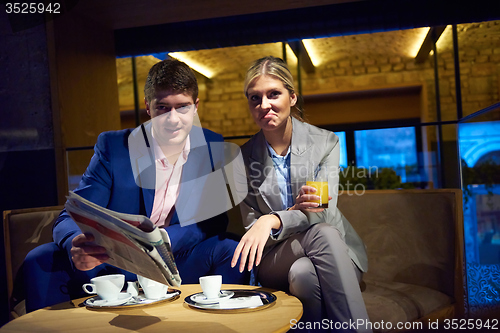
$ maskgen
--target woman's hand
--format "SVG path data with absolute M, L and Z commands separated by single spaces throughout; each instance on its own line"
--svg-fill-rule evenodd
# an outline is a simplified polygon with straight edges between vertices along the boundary
M 106 248 L 94 244 L 95 237 L 91 234 L 81 234 L 72 239 L 71 258 L 75 266 L 79 270 L 84 271 L 88 271 L 105 262 L 109 257 L 106 252 Z
M 253 265 L 258 266 L 261 262 L 263 250 L 268 238 L 270 237 L 271 231 L 273 229 L 279 230 L 281 227 L 281 221 L 276 215 L 262 215 L 244 235 L 235 250 L 231 263 L 231 267 L 235 267 L 238 261 L 238 258 L 241 256 L 239 271 L 243 272 L 248 257 L 248 272 L 252 269 Z
M 318 191 L 312 186 L 303 185 L 305 186 L 302 186 L 298 196 L 297 196 L 295 205 L 288 209 L 291 210 L 304 210 L 310 212 L 322 212 L 325 208 L 317 208 L 320 204 L 316 202 L 310 202 L 313 200 L 320 200 L 320 196 L 313 194 Z M 329 200 L 333 199 L 329 195 Z

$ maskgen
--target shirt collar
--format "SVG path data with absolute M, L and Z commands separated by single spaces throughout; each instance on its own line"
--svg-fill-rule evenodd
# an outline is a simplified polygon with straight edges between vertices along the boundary
M 287 152 L 285 156 L 278 155 L 272 147 L 267 141 L 268 140 L 264 140 L 270 154 L 270 155 L 272 158 L 276 158 L 282 160 L 286 159 L 289 155 L 291 150 L 290 145 L 289 146 Z
M 159 162 L 165 167 L 171 166 L 167 159 L 158 143 L 155 138 L 154 135 L 154 131 L 151 132 L 153 132 L 152 137 L 153 146 L 153 150 L 156 162 Z M 183 165 L 187 160 L 190 148 L 190 136 L 188 135 L 186 139 L 186 141 L 182 151 L 176 163 L 182 163 L 179 165 Z

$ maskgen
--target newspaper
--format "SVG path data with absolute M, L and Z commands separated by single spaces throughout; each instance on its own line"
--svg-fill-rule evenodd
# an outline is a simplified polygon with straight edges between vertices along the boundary
M 175 263 L 168 234 L 164 228 L 158 228 L 145 216 L 120 213 L 107 209 L 93 203 L 70 191 L 65 207 L 67 211 L 80 228 L 83 233 L 92 233 L 95 238 L 95 243 L 106 248 L 109 256 L 107 263 L 130 272 L 140 275 L 170 286 L 180 286 L 181 279 Z

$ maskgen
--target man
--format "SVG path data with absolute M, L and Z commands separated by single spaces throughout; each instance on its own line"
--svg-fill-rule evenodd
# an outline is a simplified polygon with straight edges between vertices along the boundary
M 211 144 L 223 141 L 221 135 L 193 125 L 199 102 L 196 76 L 187 65 L 174 59 L 168 59 L 154 65 L 149 72 L 144 89 L 146 109 L 152 120 L 133 131 L 131 129 L 101 133 L 95 146 L 95 153 L 75 193 L 106 208 L 124 213 L 146 215 L 158 226 L 166 228 L 170 238 L 176 263 L 184 283 L 198 283 L 199 276 L 222 273 L 224 283 L 247 283 L 247 276 L 230 267 L 231 256 L 237 245 L 237 241 L 224 237 L 228 220 L 225 213 L 217 215 L 203 213 L 205 206 L 200 202 L 210 190 L 207 182 L 193 180 L 202 179 L 220 165 L 221 159 L 217 153 L 210 150 Z M 108 257 L 106 249 L 94 244 L 92 235 L 82 233 L 64 209 L 54 225 L 53 232 L 54 243 L 44 244 L 28 254 L 24 264 L 25 274 L 26 312 L 82 296 L 81 286 L 95 276 L 116 273 L 124 273 L 127 280 L 136 280 L 135 275 L 106 264 Z M 197 219 L 185 214 L 186 206 L 191 206 L 190 211 L 198 211 Z M 200 216 L 210 217 L 200 222 Z

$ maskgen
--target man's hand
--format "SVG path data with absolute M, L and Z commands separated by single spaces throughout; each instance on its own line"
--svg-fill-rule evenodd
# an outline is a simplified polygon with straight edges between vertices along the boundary
M 105 262 L 109 257 L 106 252 L 106 249 L 100 246 L 95 245 L 93 242 L 95 239 L 92 234 L 81 234 L 72 239 L 71 257 L 74 264 L 77 269 L 83 271 L 88 271 Z
M 239 271 L 243 272 L 248 257 L 248 272 L 252 269 L 253 265 L 258 266 L 261 260 L 264 247 L 270 235 L 272 229 L 280 229 L 281 225 L 280 219 L 274 215 L 262 215 L 245 234 L 239 243 L 234 253 L 231 263 L 231 267 L 235 267 L 241 254 L 241 258 L 239 267 Z

